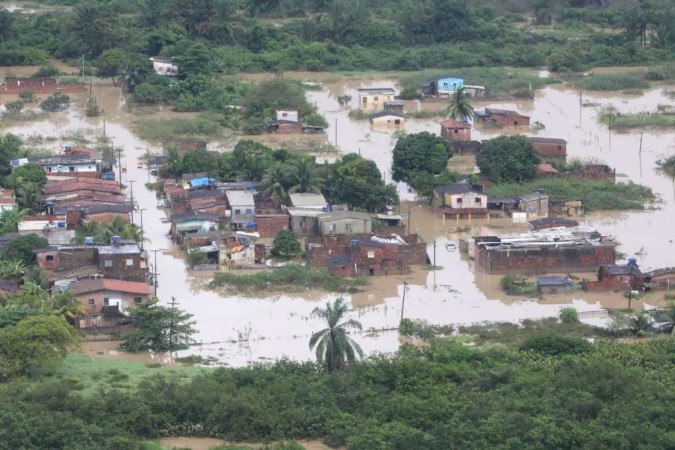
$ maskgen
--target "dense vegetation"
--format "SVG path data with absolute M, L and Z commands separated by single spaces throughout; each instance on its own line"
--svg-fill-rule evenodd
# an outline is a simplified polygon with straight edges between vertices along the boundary
M 160 369 L 145 369 L 144 373 L 156 373 L 140 382 L 117 370 L 97 374 L 100 388 L 81 390 L 92 384 L 91 375 L 69 371 L 67 379 L 57 373 L 43 381 L 18 381 L 0 386 L 0 414 L 3 418 L 0 437 L 7 448 L 139 448 L 138 439 L 166 435 L 216 436 L 230 439 L 259 441 L 309 437 L 322 439 L 332 445 L 346 445 L 347 449 L 546 448 L 667 448 L 673 445 L 675 368 L 672 359 L 675 343 L 672 338 L 658 338 L 646 342 L 627 344 L 607 341 L 585 342 L 576 334 L 565 338 L 549 334 L 531 336 L 515 331 L 521 338 L 514 347 L 472 348 L 451 341 L 440 341 L 425 349 L 404 348 L 396 358 L 379 357 L 351 365 L 348 370 L 329 374 L 313 364 L 279 363 L 267 368 L 225 369 L 170 373 Z
M 514 182 L 518 183 L 533 179 L 537 172 L 538 165 L 542 160 L 527 137 L 523 136 L 501 136 L 496 138 L 488 140 L 476 158 L 476 163 L 482 174 L 492 181 L 500 183 L 509 182 Z
M 650 189 L 642 185 L 631 183 L 615 183 L 611 181 L 600 181 L 578 180 L 559 178 L 536 180 L 520 184 L 514 183 L 495 184 L 488 191 L 489 195 L 500 197 L 516 196 L 534 192 L 540 188 L 544 189 L 550 200 L 561 202 L 581 200 L 586 210 L 616 210 L 643 209 L 645 204 L 654 200 L 654 195 Z

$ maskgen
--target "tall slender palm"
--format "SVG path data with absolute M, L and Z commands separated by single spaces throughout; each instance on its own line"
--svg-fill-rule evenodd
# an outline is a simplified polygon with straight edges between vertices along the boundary
M 310 349 L 316 348 L 317 361 L 330 372 L 338 371 L 353 363 L 358 357 L 362 357 L 363 353 L 359 345 L 348 336 L 347 329 L 351 328 L 361 330 L 362 326 L 359 322 L 352 319 L 340 322 L 348 311 L 348 307 L 341 298 L 337 298 L 333 304 L 327 302 L 325 308 L 315 308 L 312 313 L 313 316 L 324 318 L 328 326 L 324 329 L 313 334 L 309 342 Z
M 71 242 L 79 244 L 84 244 L 85 238 L 90 237 L 97 238 L 100 232 L 100 227 L 98 223 L 94 221 L 82 221 L 75 230 L 75 235 Z
M 470 102 L 469 96 L 466 92 L 464 87 L 462 86 L 455 91 L 452 97 L 451 102 L 448 108 L 448 113 L 450 117 L 456 120 L 467 121 L 474 116 L 474 112 L 473 107 Z
M 281 164 L 275 164 L 268 169 L 261 180 L 262 183 L 265 188 L 264 193 L 266 195 L 283 201 L 287 197 L 286 188 L 289 178 L 287 168 Z
M 22 209 L 15 206 L 11 208 L 3 210 L 0 214 L 0 233 L 18 232 L 18 224 L 22 221 L 24 217 L 31 212 L 27 209 Z
M 289 173 L 289 182 L 292 183 L 292 187 L 287 191 L 291 194 L 296 192 L 303 193 L 311 192 L 316 193 L 320 193 L 324 183 L 324 180 L 318 174 L 316 165 L 314 161 L 307 158 L 302 158 L 292 162 Z

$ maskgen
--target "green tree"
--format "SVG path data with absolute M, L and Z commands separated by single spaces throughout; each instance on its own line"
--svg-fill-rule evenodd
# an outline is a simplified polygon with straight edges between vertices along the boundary
M 448 146 L 448 142 L 443 138 L 428 132 L 422 132 L 420 133 L 407 135 L 399 139 L 396 144 L 393 151 L 392 176 L 395 181 L 404 181 L 408 182 L 413 174 L 428 175 L 438 175 L 447 171 L 448 154 L 451 154 Z
M 114 86 L 117 86 L 117 78 L 121 76 L 129 61 L 129 54 L 124 50 L 119 48 L 115 48 L 104 51 L 95 62 L 95 66 L 97 70 L 97 75 L 101 77 L 110 77 Z
M 27 235 L 19 236 L 9 242 L 6 253 L 6 257 L 15 260 L 20 261 L 27 266 L 31 266 L 35 264 L 35 256 L 32 250 L 46 247 L 49 245 L 48 240 L 35 234 L 29 234 Z
M 264 188 L 264 194 L 272 198 L 274 198 L 284 202 L 287 197 L 286 187 L 288 184 L 288 168 L 284 165 L 280 163 L 277 163 L 268 168 L 261 182 Z
M 537 172 L 538 165 L 542 160 L 526 136 L 500 136 L 486 142 L 483 148 L 476 158 L 476 162 L 482 174 L 494 182 L 521 182 L 533 179 Z
M 0 329 L 0 379 L 6 380 L 25 375 L 37 369 L 45 369 L 55 367 L 64 359 L 68 347 L 78 341 L 76 331 L 62 318 L 55 316 L 38 316 L 25 318 L 15 325 Z
M 40 186 L 31 182 L 27 182 L 20 185 L 16 191 L 17 197 L 17 203 L 20 208 L 28 209 L 31 213 L 36 214 L 42 212 L 43 208 L 43 199 Z
M 96 235 L 96 239 L 99 243 L 106 244 L 110 244 L 113 236 L 119 236 L 125 240 L 131 240 L 137 243 L 145 240 L 142 231 L 138 225 L 129 223 L 119 216 L 115 216 L 112 220 L 98 227 L 98 234 Z
M 302 254 L 302 248 L 295 234 L 290 230 L 280 230 L 275 237 L 273 242 L 272 253 L 275 256 L 287 258 L 292 258 Z
M 5 103 L 5 107 L 7 112 L 14 114 L 20 114 L 24 107 L 24 103 L 21 101 L 13 101 L 11 102 Z
M 100 226 L 97 222 L 93 221 L 81 221 L 77 226 L 75 230 L 75 235 L 72 240 L 73 243 L 81 244 L 85 244 L 85 238 L 90 237 L 96 239 L 101 234 Z
M 316 163 L 311 159 L 307 158 L 300 158 L 291 163 L 288 174 L 291 186 L 288 190 L 289 193 L 305 193 L 310 192 L 317 193 L 321 193 L 321 188 L 323 187 L 324 181 L 319 175 L 316 167 Z
M 362 357 L 363 353 L 360 347 L 348 334 L 348 328 L 361 330 L 362 326 L 359 322 L 352 319 L 341 322 L 348 311 L 348 307 L 342 298 L 338 298 L 333 303 L 327 302 L 325 308 L 315 308 L 311 315 L 324 319 L 328 327 L 315 333 L 311 336 L 309 343 L 310 349 L 315 349 L 318 363 L 330 372 L 339 371 L 354 363 L 358 357 Z
M 16 206 L 0 211 L 0 233 L 4 234 L 5 233 L 17 232 L 18 230 L 19 223 L 21 223 L 24 217 L 31 212 L 27 209 L 23 208 L 21 209 Z
M 56 92 L 46 99 L 40 103 L 40 107 L 43 111 L 48 112 L 54 112 L 63 110 L 68 108 L 70 104 L 70 97 L 60 92 Z
M 205 264 L 208 262 L 208 258 L 206 254 L 198 248 L 188 249 L 187 254 L 186 263 L 190 269 L 193 269 L 195 266 Z
M 54 296 L 52 300 L 52 307 L 56 315 L 65 319 L 70 325 L 75 326 L 77 319 L 85 313 L 82 305 L 78 299 L 74 297 L 73 293 L 68 289 L 66 290 L 59 290 Z
M 14 188 L 18 188 L 27 183 L 31 183 L 37 186 L 40 190 L 47 184 L 47 178 L 44 170 L 41 166 L 34 164 L 26 164 L 16 168 L 12 171 L 11 175 L 7 177 L 6 182 L 7 185 Z
M 447 112 L 450 117 L 456 120 L 467 121 L 473 117 L 474 113 L 473 107 L 471 104 L 469 95 L 466 92 L 464 86 L 462 86 L 455 91 L 453 95 Z
M 398 196 L 395 185 L 386 185 L 378 168 L 374 161 L 363 158 L 356 154 L 347 154 L 341 160 L 334 164 L 332 172 L 328 174 L 323 191 L 331 203 L 348 203 L 352 208 L 377 212 L 383 211 L 389 206 L 398 204 Z
M 149 350 L 161 352 L 186 348 L 192 341 L 192 336 L 196 331 L 193 327 L 194 322 L 190 320 L 192 315 L 176 308 L 160 306 L 155 300 L 135 306 L 129 310 L 133 331 L 127 335 L 123 347 L 134 352 Z
M 20 283 L 23 279 L 24 274 L 26 273 L 27 269 L 26 265 L 21 261 L 12 260 L 6 259 L 2 259 L 0 262 L 0 279 L 8 279 Z
M 41 287 L 42 289 L 47 290 L 50 288 L 50 279 L 47 271 L 39 267 L 33 266 L 24 276 L 25 282 L 33 283 Z

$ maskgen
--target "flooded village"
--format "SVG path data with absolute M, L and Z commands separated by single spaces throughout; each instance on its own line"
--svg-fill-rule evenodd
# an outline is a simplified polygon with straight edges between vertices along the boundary
M 392 353 L 401 345 L 397 329 L 402 317 L 443 325 L 454 325 L 555 317 L 562 307 L 572 305 L 588 323 L 606 323 L 610 311 L 633 306 L 650 310 L 667 304 L 663 293 L 675 288 L 674 248 L 675 191 L 672 179 L 657 170 L 656 161 L 674 154 L 675 133 L 668 131 L 615 132 L 599 121 L 601 111 L 610 104 L 623 113 L 645 111 L 670 102 L 662 85 L 631 96 L 581 92 L 561 83 L 535 91 L 532 99 L 494 100 L 482 97 L 485 87 L 455 77 L 437 78 L 419 86 L 422 97 L 403 101 L 397 80 L 369 78 L 322 79 L 321 74 L 291 73 L 285 75 L 312 83 L 305 97 L 328 122 L 328 128 L 300 122 L 297 111 L 279 110 L 262 135 L 250 138 L 279 149 L 290 141 L 331 146 L 333 150 L 314 153 L 319 164 L 353 152 L 374 162 L 387 183 L 392 181 L 392 151 L 400 136 L 426 131 L 446 139 L 453 151 L 447 168 L 460 174 L 459 181 L 434 186 L 430 200 L 421 198 L 403 181 L 395 186 L 402 203 L 390 205 L 387 211 L 355 211 L 319 193 L 291 193 L 285 203 L 266 193 L 268 187 L 258 180 L 219 181 L 204 173 L 185 173 L 176 178 L 159 176 L 174 152 L 183 157 L 191 152 L 230 153 L 239 138 L 220 141 L 147 142 L 132 133 L 133 115 L 121 90 L 100 79 L 90 83 L 105 117 L 85 117 L 82 106 L 89 86 L 70 87 L 69 94 L 79 96 L 76 104 L 45 119 L 3 125 L 3 129 L 50 153 L 11 161 L 13 171 L 27 165 L 41 167 L 47 176 L 41 210 L 22 218 L 18 235 L 35 234 L 48 240 L 49 246 L 33 250 L 38 266 L 46 271 L 53 288 L 72 291 L 85 310 L 77 325 L 92 336 L 105 335 L 126 322 L 126 309 L 155 297 L 164 305 L 176 305 L 194 315 L 197 345 L 175 354 L 179 356 L 197 355 L 220 364 L 236 366 L 281 359 L 308 360 L 312 357 L 306 341 L 320 322 L 310 314 L 315 307 L 340 296 L 349 301 L 364 330 L 359 339 L 365 354 Z M 489 138 L 523 134 L 541 157 L 536 179 L 567 177 L 647 185 L 658 197 L 642 210 L 586 212 L 581 201 L 556 202 L 544 188 L 514 196 L 496 197 L 488 193 L 491 184 L 477 175 L 476 156 Z M 343 278 L 364 277 L 369 281 L 355 292 L 339 294 L 321 292 L 289 293 L 274 288 L 252 294 L 210 285 L 216 271 L 239 274 L 273 271 L 287 263 L 272 255 L 274 238 L 283 232 L 293 234 L 303 248 L 302 263 Z M 446 109 L 458 82 L 470 90 L 475 116 L 471 123 L 429 113 Z M 102 246 L 81 225 L 93 222 L 110 230 L 109 242 Z M 501 282 L 509 274 L 535 291 L 508 293 Z M 27 79 L 6 76 L 2 94 L 8 100 Z M 586 164 L 571 176 L 557 169 L 574 159 Z M 61 89 L 47 80 L 32 80 L 45 95 Z M 94 144 L 104 136 L 115 151 L 101 152 Z M 12 206 L 12 193 L 6 192 L 7 205 Z

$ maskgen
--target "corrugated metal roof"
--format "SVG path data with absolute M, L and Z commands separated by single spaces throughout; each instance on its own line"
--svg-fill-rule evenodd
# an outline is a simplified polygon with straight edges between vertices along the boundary
M 253 194 L 249 192 L 237 190 L 233 190 L 231 191 L 226 191 L 227 200 L 230 206 L 254 206 L 255 205 Z
M 141 250 L 137 244 L 124 244 L 117 246 L 103 246 L 99 247 L 99 255 L 110 254 L 140 254 Z
M 326 200 L 324 196 L 320 194 L 310 193 L 294 193 L 289 196 L 292 204 L 294 207 L 305 208 L 322 208 L 327 206 Z

